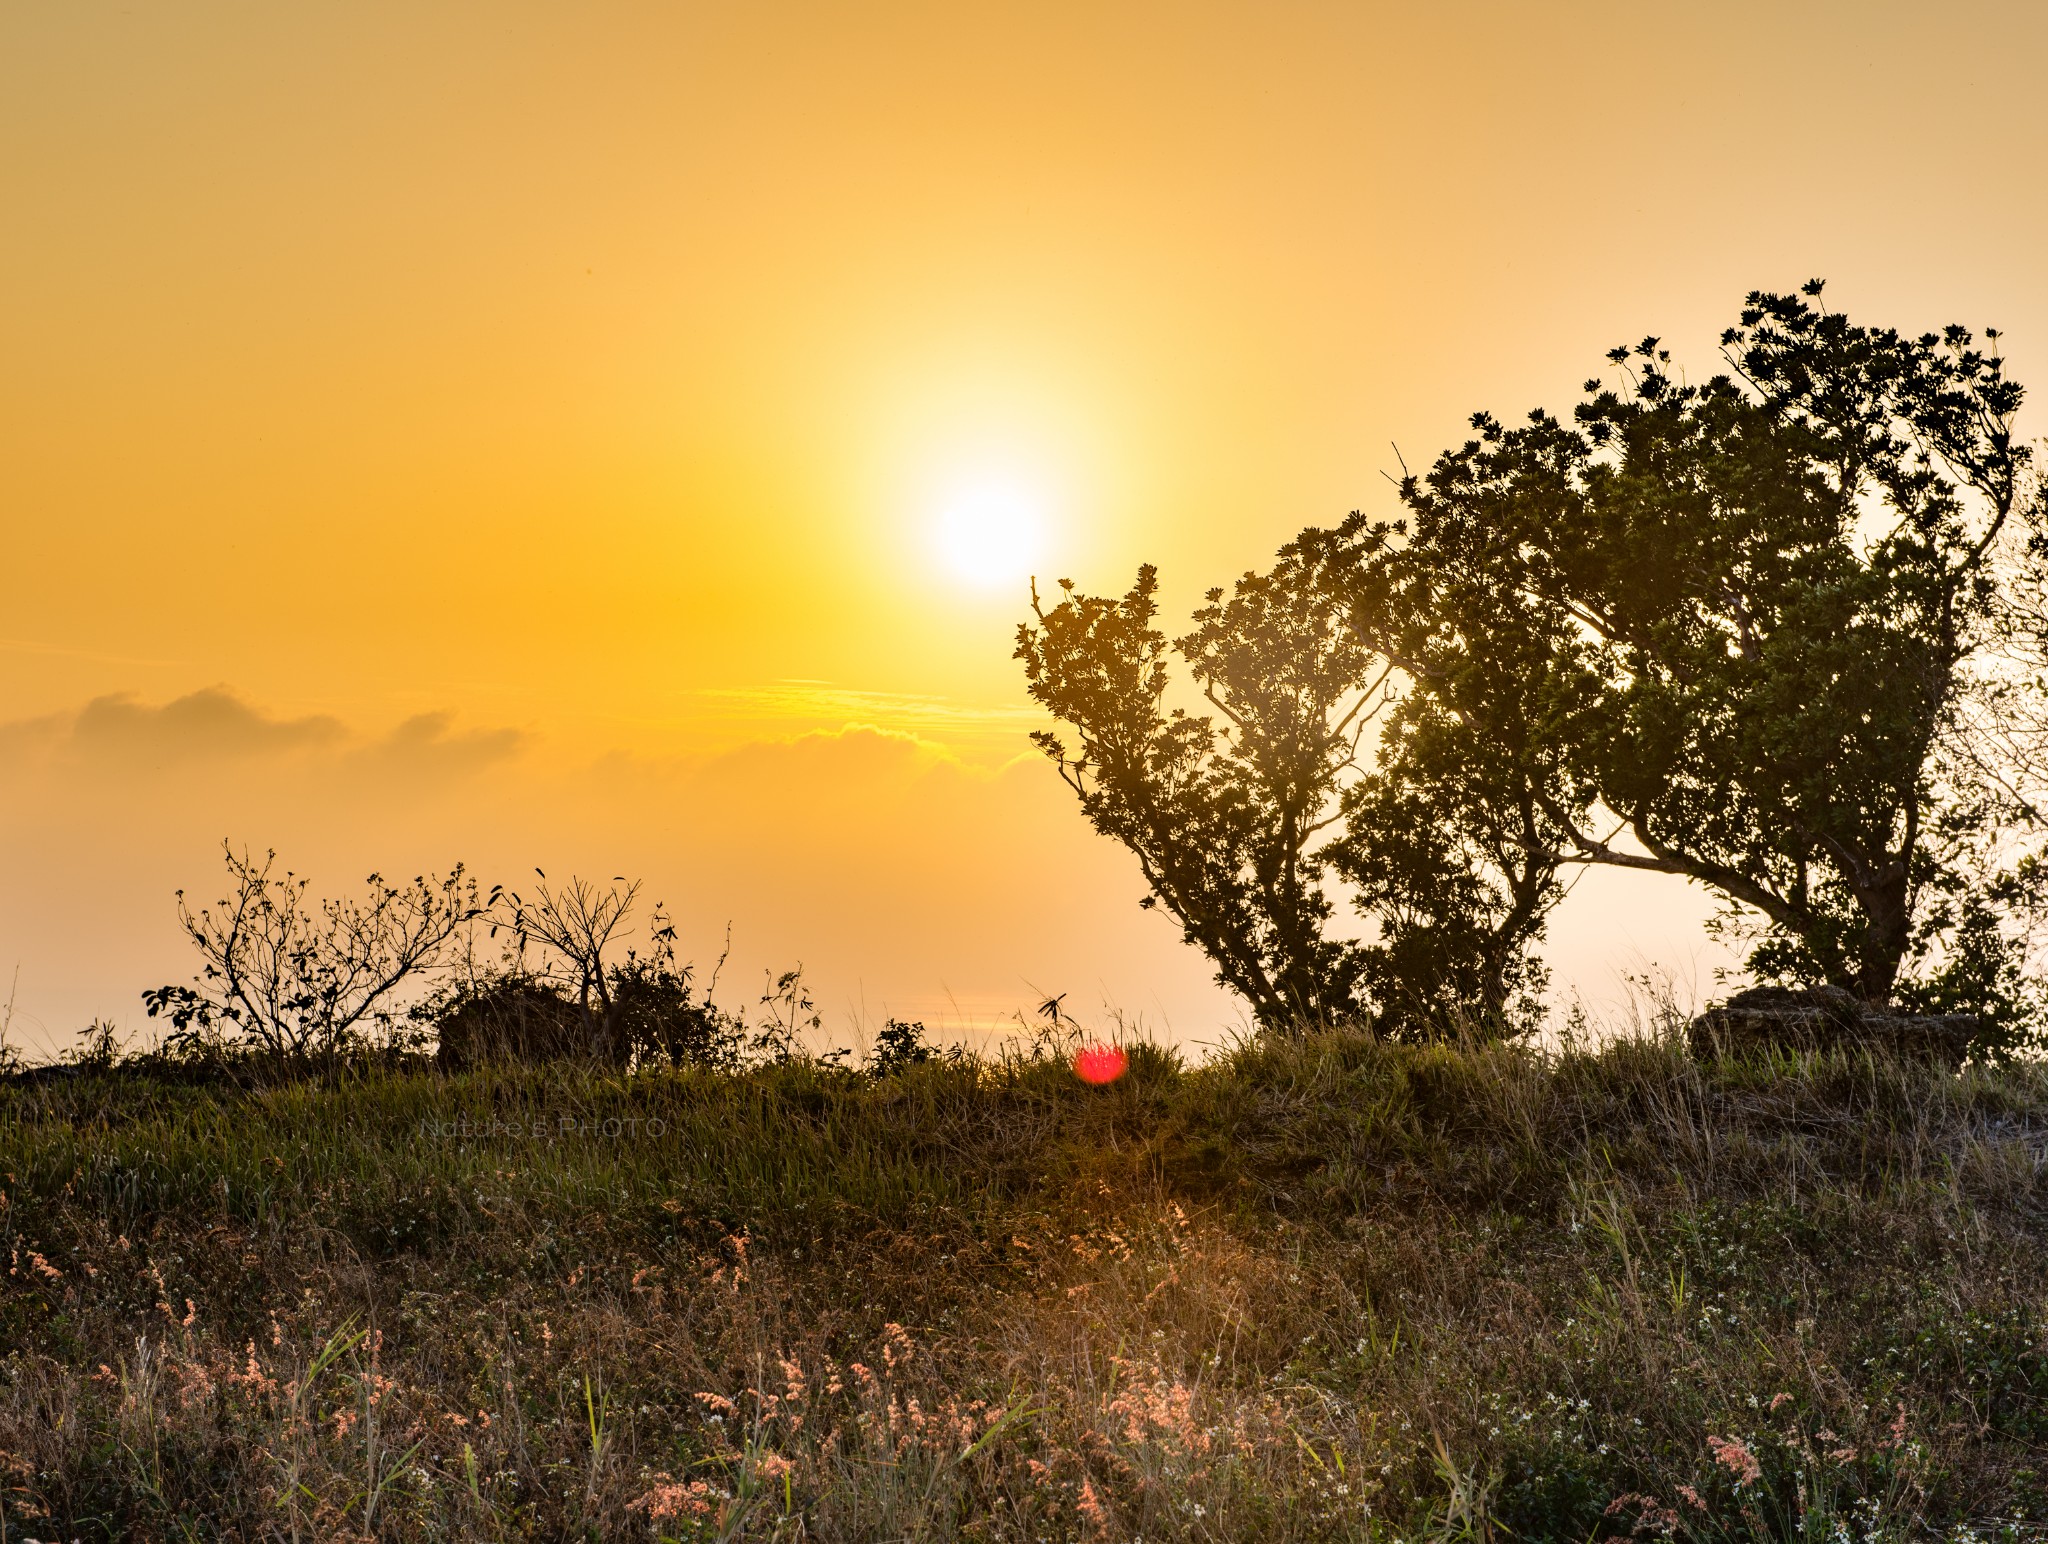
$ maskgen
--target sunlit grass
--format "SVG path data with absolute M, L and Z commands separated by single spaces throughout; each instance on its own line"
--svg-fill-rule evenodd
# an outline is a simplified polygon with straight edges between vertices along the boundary
M 1191 1066 L 1141 1045 L 1116 1083 L 1091 1089 L 1051 1058 L 922 1064 L 881 1080 L 802 1062 L 731 1075 L 509 1069 L 445 1078 L 418 1071 L 242 1091 L 117 1070 L 0 1089 L 8 1276 L 0 1300 L 0 1435 L 8 1537 L 1083 1539 L 1570 1538 L 1674 1530 L 1690 1538 L 1902 1537 L 2039 1519 L 2048 1508 L 2035 1456 L 2048 1435 L 2041 1207 L 2048 1073 L 2030 1066 L 1947 1075 L 1863 1056 L 1699 1067 L 1663 1037 L 1555 1056 L 1500 1046 L 1402 1048 L 1335 1033 Z

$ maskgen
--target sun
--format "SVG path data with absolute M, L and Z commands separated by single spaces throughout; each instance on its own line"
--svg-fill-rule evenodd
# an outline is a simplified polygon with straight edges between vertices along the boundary
M 994 481 L 957 486 L 940 500 L 934 530 L 938 557 L 952 577 L 978 589 L 991 589 L 1016 583 L 1027 577 L 1042 554 L 1047 529 L 1043 501 L 1019 483 Z

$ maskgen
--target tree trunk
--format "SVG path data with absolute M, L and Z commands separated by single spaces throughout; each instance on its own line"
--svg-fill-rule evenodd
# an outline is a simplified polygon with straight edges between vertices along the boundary
M 1896 874 L 1879 883 L 1853 891 L 1866 922 L 1853 976 L 1842 984 L 1864 1002 L 1881 1007 L 1889 1004 L 1912 935 L 1905 861 L 1895 864 Z

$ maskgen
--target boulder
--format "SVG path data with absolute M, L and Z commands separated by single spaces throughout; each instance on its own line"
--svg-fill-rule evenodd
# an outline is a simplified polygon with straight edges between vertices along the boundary
M 1917 1015 L 1870 1004 L 1836 987 L 1792 988 L 1765 985 L 1744 991 L 1694 1018 L 1688 1027 L 1689 1050 L 1700 1060 L 1781 1050 L 1873 1049 L 1958 1070 L 1984 1027 L 1976 1014 Z

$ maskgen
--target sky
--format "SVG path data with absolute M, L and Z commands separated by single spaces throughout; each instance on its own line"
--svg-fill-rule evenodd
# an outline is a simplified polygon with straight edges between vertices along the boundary
M 155 7 L 68 0 L 0 10 L 0 983 L 18 1045 L 61 1047 L 94 1016 L 141 1032 L 140 989 L 191 974 L 172 895 L 218 893 L 221 842 L 276 851 L 324 890 L 464 862 L 489 882 L 572 873 L 642 876 L 706 966 L 733 937 L 723 996 L 746 1007 L 766 972 L 802 962 L 835 1033 L 856 1039 L 889 1014 L 982 1031 L 1050 995 L 1193 1046 L 1218 1042 L 1243 1017 L 1023 738 L 1036 723 L 1010 650 L 1032 574 L 1118 591 L 1153 561 L 1175 615 L 1306 527 L 1392 504 L 1387 475 L 1460 441 L 1470 412 L 1568 405 L 1611 345 L 1656 333 L 1701 374 L 1746 291 L 1826 276 L 1832 305 L 1901 328 L 1995 324 L 2020 380 L 2048 375 L 2048 119 L 2038 101 L 2048 8 L 2029 4 L 998 4 L 212 3 Z M 1582 882 L 1553 928 L 1559 981 L 1601 1002 L 1646 968 L 1710 990 L 1705 901 L 1674 880 L 1608 873 Z

